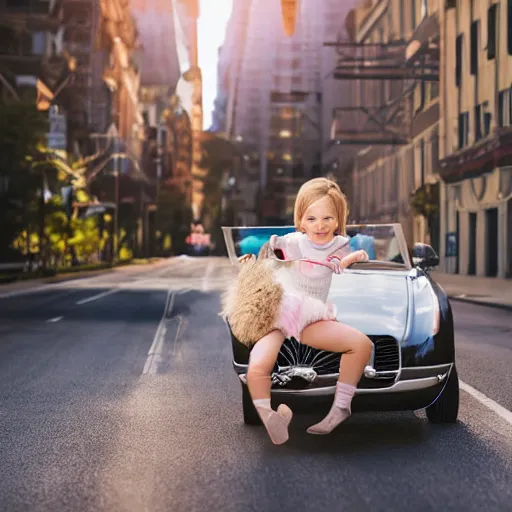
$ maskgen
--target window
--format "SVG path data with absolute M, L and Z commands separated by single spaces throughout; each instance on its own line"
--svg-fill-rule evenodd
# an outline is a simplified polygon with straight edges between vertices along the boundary
M 508 31 L 507 29 L 508 36 L 507 40 L 508 52 L 509 55 L 512 55 L 512 0 L 508 0 L 507 11 L 507 21 Z
M 400 0 L 399 8 L 400 24 L 399 28 L 400 32 L 400 39 L 404 39 L 405 31 L 406 33 L 405 24 L 405 11 L 404 0 Z
M 400 186 L 399 177 L 400 179 L 399 165 L 398 158 L 396 158 L 395 157 L 393 166 L 392 183 L 392 187 L 393 201 L 398 201 L 398 198 L 400 194 Z
M 431 138 L 431 172 L 434 173 L 438 171 L 439 161 L 439 134 L 436 128 Z
M 430 87 L 430 100 L 433 100 L 439 97 L 439 82 L 435 81 L 437 82 L 431 82 Z
M 425 175 L 426 171 L 425 166 L 426 155 L 425 148 L 425 140 L 421 138 L 420 145 L 420 173 L 421 179 L 420 186 L 423 186 L 425 182 Z
M 475 141 L 479 141 L 482 137 L 481 120 L 481 105 L 477 105 L 474 109 L 474 117 Z
M 477 20 L 472 22 L 471 27 L 470 55 L 470 73 L 473 75 L 477 75 L 478 71 L 478 49 L 479 21 Z
M 456 67 L 455 74 L 456 86 L 459 87 L 461 86 L 462 74 L 462 69 L 463 47 L 463 34 L 459 34 L 456 39 Z
M 488 19 L 487 17 L 488 25 L 487 30 L 488 34 L 487 47 L 487 58 L 490 60 L 496 58 L 496 29 L 497 13 L 497 9 L 498 5 L 494 4 L 488 8 Z
M 492 114 L 489 110 L 489 105 L 488 101 L 486 101 L 482 104 L 483 120 L 483 132 L 485 137 L 489 135 L 490 133 L 491 128 Z
M 508 115 L 509 113 L 509 90 L 503 90 L 499 92 L 498 103 L 498 113 L 497 111 L 498 119 L 498 126 L 501 127 L 507 126 L 509 123 Z
M 415 166 L 415 157 L 414 150 L 412 147 L 409 151 L 409 162 L 410 160 L 409 167 L 410 172 L 409 176 L 410 182 L 409 184 L 410 190 L 412 192 L 416 189 Z
M 32 34 L 32 54 L 37 55 L 44 55 L 46 48 L 46 37 L 45 32 L 39 31 Z
M 14 9 L 12 8 L 17 8 L 21 9 L 29 7 L 29 0 L 6 0 L 6 7 L 9 8 Z
M 508 125 L 512 125 L 512 87 L 510 87 L 508 95 L 507 94 L 508 100 L 508 115 L 509 113 L 508 120 Z
M 413 30 L 416 28 L 416 0 L 411 0 L 411 26 Z
M 484 112 L 484 116 L 483 120 L 484 126 L 484 135 L 487 136 L 490 134 L 491 129 L 492 113 L 490 112 Z
M 459 114 L 458 123 L 458 128 L 459 150 L 467 146 L 469 141 L 469 115 L 468 111 L 463 113 Z

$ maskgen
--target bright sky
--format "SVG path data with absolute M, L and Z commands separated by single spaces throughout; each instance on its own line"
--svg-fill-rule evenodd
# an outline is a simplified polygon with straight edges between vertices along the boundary
M 199 65 L 202 70 L 203 84 L 203 105 L 204 117 L 203 128 L 208 129 L 211 125 L 213 105 L 216 94 L 217 84 L 217 69 L 218 49 L 223 43 L 225 36 L 225 28 L 231 12 L 233 0 L 200 0 L 200 17 L 198 23 L 198 35 Z

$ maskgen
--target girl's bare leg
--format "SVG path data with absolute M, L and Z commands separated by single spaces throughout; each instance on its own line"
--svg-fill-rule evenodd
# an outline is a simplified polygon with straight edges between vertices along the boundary
M 314 348 L 327 351 L 343 353 L 340 365 L 340 374 L 337 384 L 334 402 L 327 416 L 319 423 L 310 427 L 307 431 L 312 434 L 328 434 L 351 414 L 350 404 L 355 393 L 356 387 L 370 358 L 373 344 L 369 338 L 361 332 L 353 328 L 335 321 L 322 321 L 310 325 L 305 328 L 301 336 L 301 342 Z
M 276 329 L 258 341 L 251 351 L 247 377 L 247 383 L 253 402 L 264 425 L 271 439 L 274 444 L 282 444 L 288 440 L 288 427 L 292 417 L 292 412 L 286 405 L 282 404 L 278 407 L 277 412 L 273 411 L 270 404 L 271 386 L 271 373 L 276 361 L 284 339 L 284 335 Z

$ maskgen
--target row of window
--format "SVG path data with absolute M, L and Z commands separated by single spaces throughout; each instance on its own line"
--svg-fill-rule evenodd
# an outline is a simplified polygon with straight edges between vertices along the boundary
M 391 161 L 371 172 L 361 175 L 357 193 L 357 199 L 359 204 L 360 212 L 363 216 L 368 215 L 399 201 L 402 193 L 408 194 L 413 192 L 418 187 L 426 183 L 429 176 L 438 169 L 439 136 L 435 131 L 430 138 L 420 140 L 415 147 L 411 147 L 402 156 L 397 156 Z
M 473 124 L 473 141 L 477 142 L 490 134 L 492 125 L 493 113 L 487 100 L 481 104 L 474 106 L 472 118 Z M 499 92 L 497 107 L 497 123 L 498 127 L 512 126 L 512 87 Z M 471 128 L 470 124 L 470 112 L 465 112 L 459 113 L 458 124 L 458 148 L 461 149 L 469 145 L 470 141 L 470 132 Z
M 487 19 L 487 59 L 492 60 L 496 58 L 497 44 L 497 37 L 498 11 L 499 5 L 495 3 L 488 8 Z M 472 20 L 470 30 L 470 73 L 476 76 L 478 73 L 478 68 L 480 47 L 479 43 L 480 25 L 480 20 Z M 456 39 L 456 68 L 455 79 L 457 87 L 460 87 L 462 80 L 462 72 L 464 44 L 464 34 L 459 34 Z M 512 0 L 507 0 L 507 45 L 508 55 L 512 55 Z

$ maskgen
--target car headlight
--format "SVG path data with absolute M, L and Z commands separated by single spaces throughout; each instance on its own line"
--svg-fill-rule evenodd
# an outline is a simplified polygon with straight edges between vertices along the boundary
M 434 335 L 438 334 L 440 327 L 440 307 L 439 300 L 431 286 L 430 288 L 432 297 L 433 309 L 433 318 L 432 331 L 432 335 Z

